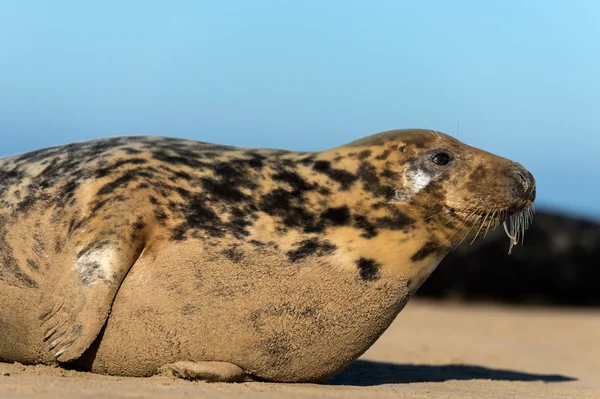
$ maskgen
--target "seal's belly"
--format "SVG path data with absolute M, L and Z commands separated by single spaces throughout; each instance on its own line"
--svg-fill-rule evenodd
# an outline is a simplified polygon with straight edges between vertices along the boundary
M 275 254 L 254 254 L 237 263 L 222 256 L 203 253 L 195 256 L 192 247 L 187 253 L 180 248 L 162 251 L 158 254 L 144 254 L 123 283 L 114 303 L 112 312 L 92 366 L 93 371 L 115 374 L 151 375 L 163 364 L 183 360 L 232 362 L 252 374 L 269 380 L 286 381 L 308 381 L 321 380 L 334 374 L 365 351 L 383 332 L 408 300 L 406 284 L 403 280 L 388 281 L 384 278 L 369 282 L 358 279 L 351 271 L 337 270 L 324 258 L 299 264 L 291 264 Z

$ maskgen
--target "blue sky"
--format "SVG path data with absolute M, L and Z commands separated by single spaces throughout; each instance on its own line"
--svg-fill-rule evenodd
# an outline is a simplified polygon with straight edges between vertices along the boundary
M 147 134 L 174 136 L 235 145 L 315 150 L 336 146 L 365 135 L 396 128 L 425 127 L 456 135 L 464 142 L 523 163 L 538 179 L 538 206 L 600 219 L 600 1 L 403 1 L 399 0 L 207 1 L 60 1 L 1 0 L 0 7 L 0 157 L 55 144 L 116 135 Z

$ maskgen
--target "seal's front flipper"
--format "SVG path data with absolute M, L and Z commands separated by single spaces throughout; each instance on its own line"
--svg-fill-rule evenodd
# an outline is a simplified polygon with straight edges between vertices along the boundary
M 256 381 L 251 375 L 247 374 L 238 366 L 234 364 L 225 362 L 198 362 L 180 361 L 163 366 L 158 370 L 159 374 L 190 380 L 201 380 L 211 382 L 239 382 Z
M 115 242 L 115 238 L 121 236 L 112 231 L 110 237 L 102 236 L 78 247 L 73 256 L 73 261 L 57 274 L 54 285 L 46 289 L 42 299 L 41 314 L 41 325 L 47 347 L 59 362 L 66 362 L 78 359 L 94 341 L 108 318 L 112 304 L 121 283 L 131 267 L 140 255 L 143 245 L 137 240 L 130 242 Z

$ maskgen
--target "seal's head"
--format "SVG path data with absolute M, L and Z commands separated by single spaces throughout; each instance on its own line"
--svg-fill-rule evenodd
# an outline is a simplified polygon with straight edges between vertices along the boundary
M 374 135 L 353 143 L 353 145 L 383 146 L 389 154 L 386 160 L 392 163 L 390 167 L 398 176 L 395 193 L 390 201 L 399 205 L 406 204 L 416 209 L 421 209 L 425 219 L 438 221 L 437 226 L 444 230 L 449 246 L 456 246 L 466 238 L 472 237 L 503 224 L 511 240 L 511 247 L 520 239 L 531 221 L 537 185 L 532 174 L 519 164 L 509 160 L 467 145 L 447 135 L 432 130 L 397 130 Z

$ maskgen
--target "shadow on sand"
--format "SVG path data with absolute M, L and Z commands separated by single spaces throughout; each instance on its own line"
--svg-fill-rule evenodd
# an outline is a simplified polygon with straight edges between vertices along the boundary
M 576 378 L 560 375 L 538 374 L 508 370 L 497 369 L 478 366 L 453 364 L 447 365 L 431 365 L 399 364 L 361 360 L 356 360 L 349 367 L 325 383 L 331 385 L 369 386 L 387 384 L 397 384 L 427 382 L 442 382 L 450 380 L 473 380 L 522 381 L 564 382 L 577 380 Z

